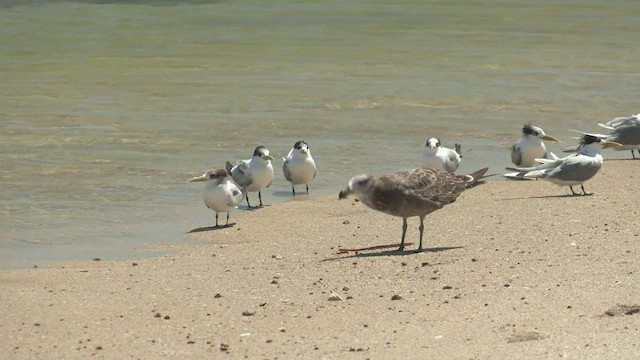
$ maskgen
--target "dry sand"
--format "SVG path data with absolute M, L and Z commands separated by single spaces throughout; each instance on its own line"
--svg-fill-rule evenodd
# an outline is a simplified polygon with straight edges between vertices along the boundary
M 560 188 L 545 181 L 494 182 L 466 191 L 456 202 L 426 217 L 426 252 L 371 251 L 344 255 L 337 254 L 339 247 L 355 248 L 399 242 L 402 220 L 370 210 L 352 200 L 337 201 L 337 197 L 325 198 L 306 197 L 252 211 L 240 211 L 231 218 L 237 222 L 234 227 L 193 233 L 201 245 L 172 248 L 167 256 L 116 262 L 96 261 L 51 264 L 34 269 L 0 272 L 0 359 L 172 358 L 216 358 L 239 357 L 252 359 L 337 358 L 377 359 L 396 358 L 485 359 L 506 358 L 636 359 L 640 357 L 640 214 L 639 199 L 640 161 L 607 161 L 602 171 L 586 187 L 594 196 L 570 197 L 568 188 Z M 409 221 L 408 241 L 417 241 L 417 220 Z M 333 293 L 342 300 L 330 301 Z

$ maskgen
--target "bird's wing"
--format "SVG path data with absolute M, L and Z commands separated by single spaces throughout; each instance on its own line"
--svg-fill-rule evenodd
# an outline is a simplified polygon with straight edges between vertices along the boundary
M 408 196 L 414 196 L 419 199 L 437 204 L 441 207 L 446 204 L 453 202 L 466 187 L 463 180 L 453 174 L 433 169 L 416 169 L 405 172 L 397 173 L 405 180 L 398 183 L 398 189 Z
M 447 161 L 445 162 L 445 166 L 448 172 L 454 173 L 457 168 L 458 168 L 460 161 L 461 161 L 460 156 L 456 151 L 450 149 L 446 149 L 448 150 L 447 158 L 448 157 Z
M 571 129 L 569 130 L 576 132 L 577 132 L 584 135 L 588 135 L 600 138 L 607 138 L 608 135 L 603 134 L 589 133 L 583 132 L 579 130 Z
M 555 157 L 555 159 L 536 159 L 536 161 L 543 161 L 542 163 L 536 166 L 530 167 L 506 167 L 506 169 L 510 171 L 525 172 L 527 173 L 532 172 L 546 171 L 547 170 L 552 169 L 560 165 L 564 159 Z
M 252 183 L 253 179 L 249 170 L 248 162 L 240 161 L 237 165 L 232 168 L 231 175 L 234 181 L 241 187 L 245 187 Z
M 609 125 L 601 123 L 597 123 L 597 125 L 607 129 L 610 130 L 614 129 L 614 126 Z
M 522 162 L 522 155 L 520 151 L 520 145 L 519 147 L 520 142 L 519 141 L 512 145 L 511 150 L 511 157 L 512 163 L 516 165 L 516 166 L 520 166 Z
M 245 196 L 245 193 L 239 189 L 236 185 L 231 182 L 228 182 L 227 184 L 229 192 L 229 195 L 227 199 L 227 204 L 228 206 L 235 207 L 243 201 Z
M 282 169 L 283 169 L 284 176 L 287 181 L 291 181 L 291 173 L 289 159 L 285 159 Z
M 583 156 L 571 156 L 562 160 L 561 164 L 547 173 L 546 177 L 566 181 L 587 181 L 597 173 L 600 168 L 600 165 L 594 164 L 590 159 Z
M 607 140 L 614 141 L 620 143 L 624 145 L 636 145 L 640 144 L 640 125 L 623 125 L 617 127 L 611 132 L 607 138 Z
M 606 128 L 611 129 L 621 126 L 626 125 L 640 125 L 640 114 L 635 115 L 622 117 L 617 117 L 609 121 L 604 124 L 597 124 L 599 125 Z

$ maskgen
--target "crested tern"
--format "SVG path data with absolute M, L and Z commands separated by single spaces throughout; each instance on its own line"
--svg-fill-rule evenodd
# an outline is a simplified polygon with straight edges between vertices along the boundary
M 451 173 L 455 172 L 459 166 L 461 159 L 460 153 L 461 151 L 461 144 L 455 144 L 453 149 L 442 146 L 440 140 L 434 137 L 428 139 L 425 145 L 423 156 L 422 168 L 429 168 L 442 170 Z
M 274 179 L 274 173 L 271 161 L 274 160 L 267 148 L 263 146 L 259 146 L 255 148 L 252 159 L 238 161 L 234 167 L 228 160 L 226 163 L 226 169 L 233 179 L 239 186 L 244 188 L 246 192 L 258 192 L 260 206 L 263 206 L 261 195 L 261 190 L 269 187 Z M 251 208 L 248 193 L 246 199 L 248 207 Z
M 203 200 L 206 206 L 216 212 L 215 219 L 215 227 L 218 227 L 218 213 L 223 212 L 227 213 L 226 227 L 229 225 L 229 213 L 237 208 L 238 204 L 241 203 L 245 195 L 238 187 L 238 186 L 227 178 L 228 174 L 225 169 L 207 170 L 203 175 L 191 178 L 188 182 L 206 182 L 203 194 Z
M 284 176 L 287 181 L 291 182 L 293 196 L 296 196 L 295 187 L 296 184 L 305 184 L 307 196 L 309 192 L 308 184 L 316 177 L 316 164 L 311 154 L 309 145 L 303 140 L 296 142 L 286 158 L 284 158 L 283 169 Z
M 624 146 L 613 148 L 617 151 L 630 150 L 633 158 L 636 159 L 634 151 L 637 150 L 640 156 L 640 114 L 638 114 L 625 117 L 617 117 L 603 124 L 598 122 L 598 125 L 611 131 L 606 137 L 607 140 L 618 142 Z
M 482 178 L 488 168 L 481 169 L 469 175 L 458 175 L 435 169 L 417 168 L 377 177 L 370 175 L 359 175 L 351 178 L 346 188 L 339 192 L 339 199 L 347 198 L 350 194 L 354 194 L 357 199 L 370 208 L 387 214 L 403 218 L 402 238 L 399 251 L 404 250 L 404 243 L 407 227 L 407 218 L 415 216 L 420 217 L 420 240 L 418 250 L 422 250 L 422 245 L 425 216 L 455 201 L 462 192 L 467 189 L 483 183 Z
M 574 191 L 573 186 L 580 185 L 582 190 L 582 195 L 588 195 L 584 188 L 584 183 L 596 175 L 602 166 L 603 162 L 603 158 L 600 152 L 600 148 L 606 148 L 620 146 L 619 143 L 608 141 L 596 136 L 588 134 L 584 134 L 581 139 L 581 145 L 578 153 L 562 158 L 557 157 L 555 154 L 551 153 L 552 159 L 535 159 L 541 164 L 533 167 L 507 167 L 508 170 L 520 172 L 522 177 L 527 178 L 541 178 L 557 185 L 562 186 L 569 186 L 573 195 L 580 195 Z
M 539 127 L 528 124 L 523 126 L 522 133 L 522 137 L 511 146 L 511 159 L 513 164 L 517 166 L 528 167 L 534 166 L 537 163 L 535 159 L 547 157 L 547 152 L 543 140 L 555 142 L 561 142 L 557 139 L 548 135 Z

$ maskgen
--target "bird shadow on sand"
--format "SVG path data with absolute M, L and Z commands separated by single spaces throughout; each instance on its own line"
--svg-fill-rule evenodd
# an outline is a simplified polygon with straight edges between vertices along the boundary
M 355 252 L 354 254 L 346 256 L 336 256 L 331 258 L 327 258 L 321 261 L 332 261 L 349 259 L 358 258 L 370 258 L 388 256 L 407 256 L 422 253 L 439 252 L 452 250 L 464 248 L 461 246 L 455 246 L 453 247 L 444 247 L 424 248 L 421 250 L 407 250 L 401 251 L 397 250 L 393 250 L 377 252 Z
M 563 198 L 589 198 L 595 194 L 591 193 L 590 193 L 585 195 L 581 194 L 564 194 L 554 195 L 536 196 L 522 197 L 512 198 L 498 199 L 498 201 L 510 201 L 519 200 L 538 199 L 542 199 Z
M 215 231 L 234 227 L 236 223 L 231 223 L 227 225 L 213 226 L 209 226 L 193 228 L 186 233 L 195 233 L 211 231 Z
M 286 198 L 289 197 L 293 198 L 293 196 L 292 191 L 288 190 L 290 191 L 276 191 L 272 192 L 272 195 L 276 197 L 282 198 Z M 305 195 L 306 195 L 306 193 L 302 193 Z
M 640 161 L 640 157 L 636 157 L 638 158 L 630 158 L 612 159 L 606 159 L 606 161 L 614 162 L 619 161 Z
M 295 197 L 292 192 L 293 191 L 273 191 L 272 195 L 279 198 L 289 198 L 292 200 L 299 200 L 308 199 L 310 195 L 306 193 L 304 189 L 296 191 Z
M 237 207 L 239 210 L 250 211 L 254 211 L 259 210 L 263 208 L 271 206 L 272 205 L 266 204 L 262 204 L 264 205 L 253 205 L 250 207 L 246 206 L 246 205 Z

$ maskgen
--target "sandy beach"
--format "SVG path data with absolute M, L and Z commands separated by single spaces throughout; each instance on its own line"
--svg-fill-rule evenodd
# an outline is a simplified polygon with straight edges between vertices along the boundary
M 185 229 L 200 245 L 169 248 L 165 256 L 113 262 L 101 261 L 43 264 L 31 269 L 0 272 L 0 359 L 78 359 L 237 358 L 260 359 L 326 358 L 386 359 L 395 358 L 464 359 L 516 358 L 521 359 L 637 359 L 640 355 L 640 214 L 639 199 L 640 161 L 608 160 L 599 174 L 585 186 L 592 196 L 568 196 L 569 190 L 544 181 L 492 182 L 467 191 L 454 203 L 426 217 L 425 252 L 381 250 L 339 254 L 339 248 L 359 248 L 400 242 L 401 219 L 378 213 L 350 199 L 338 201 L 337 194 L 343 184 L 336 184 L 336 197 L 306 197 L 252 211 L 237 211 L 231 218 L 235 225 L 224 229 Z M 418 241 L 417 218 L 409 219 L 408 242 Z

